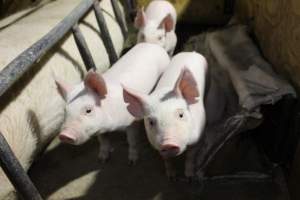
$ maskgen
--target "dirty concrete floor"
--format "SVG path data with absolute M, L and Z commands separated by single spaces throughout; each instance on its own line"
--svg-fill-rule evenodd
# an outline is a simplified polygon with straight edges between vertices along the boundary
M 65 144 L 61 144 L 57 141 L 52 144 L 49 149 L 32 167 L 29 173 L 33 181 L 37 186 L 43 197 L 50 199 L 80 199 L 123 200 L 138 200 L 151 199 L 155 200 L 164 199 L 180 200 L 181 199 L 193 199 L 188 197 L 192 195 L 191 189 L 199 186 L 187 184 L 184 179 L 175 183 L 169 182 L 165 176 L 163 164 L 159 156 L 150 146 L 144 137 L 141 138 L 141 150 L 139 162 L 134 166 L 129 166 L 127 158 L 127 145 L 124 133 L 121 132 L 117 133 L 112 133 L 112 140 L 114 148 L 111 159 L 108 163 L 102 164 L 97 161 L 98 145 L 96 138 L 81 146 L 73 146 Z
M 113 133 L 112 139 L 114 147 L 114 151 L 111 159 L 108 163 L 102 164 L 97 161 L 98 143 L 95 139 L 81 146 L 73 146 L 65 144 L 59 144 L 58 140 L 50 148 L 45 155 L 34 164 L 30 171 L 30 175 L 36 185 L 41 192 L 43 196 L 49 199 L 94 199 L 113 200 L 122 199 L 126 200 L 157 199 L 171 199 L 175 200 L 184 199 L 189 195 L 183 188 L 187 185 L 183 180 L 175 184 L 168 181 L 164 174 L 164 168 L 159 156 L 155 151 L 151 149 L 145 138 L 142 138 L 140 159 L 137 165 L 133 166 L 128 166 L 127 153 L 127 145 L 124 133 Z
M 108 163 L 102 164 L 97 161 L 98 145 L 96 138 L 81 146 L 75 146 L 63 144 L 56 140 L 50 146 L 47 152 L 39 159 L 34 163 L 29 172 L 30 176 L 40 192 L 45 199 L 58 200 L 164 200 L 218 200 L 221 198 L 227 200 L 286 200 L 286 192 L 277 184 L 271 180 L 267 181 L 257 180 L 246 180 L 212 181 L 201 183 L 189 183 L 183 178 L 182 169 L 179 174 L 179 181 L 175 182 L 169 182 L 165 176 L 163 164 L 158 154 L 151 148 L 143 134 L 141 138 L 141 148 L 140 159 L 137 165 L 133 166 L 128 166 L 127 155 L 127 145 L 124 133 L 121 132 L 117 133 L 111 133 L 114 149 L 111 160 Z M 179 161 L 179 165 L 184 164 Z

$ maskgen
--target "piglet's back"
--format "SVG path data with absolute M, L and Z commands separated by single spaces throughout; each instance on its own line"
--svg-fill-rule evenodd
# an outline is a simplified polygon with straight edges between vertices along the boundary
M 129 87 L 135 88 L 135 89 L 143 91 L 144 85 L 154 85 L 158 78 L 166 69 L 170 61 L 170 59 L 166 51 L 161 47 L 155 44 L 145 43 L 140 43 L 135 46 L 118 60 L 110 69 L 106 71 L 103 75 L 106 81 L 110 81 L 117 82 L 124 84 Z
M 177 16 L 176 11 L 173 5 L 167 1 L 165 0 L 154 0 L 148 5 L 146 10 L 145 12 L 147 16 L 148 19 L 153 20 L 160 22 L 167 14 L 171 14 L 172 17 L 175 23 Z

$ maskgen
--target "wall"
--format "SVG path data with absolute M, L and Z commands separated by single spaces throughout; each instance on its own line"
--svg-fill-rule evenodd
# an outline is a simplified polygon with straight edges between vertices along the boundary
M 14 13 L 23 9 L 36 5 L 37 5 L 43 0 L 0 0 L 0 18 L 2 18 L 6 16 Z
M 266 58 L 274 65 L 277 70 L 284 73 L 293 80 L 293 82 L 300 86 L 300 0 L 278 0 L 274 1 L 270 0 L 238 0 L 236 6 L 236 10 L 240 17 L 251 24 L 254 28 L 256 36 Z
M 300 84 L 300 1 L 298 0 L 237 0 L 236 11 L 241 19 L 250 23 L 253 27 L 257 38 L 264 55 L 274 66 L 278 72 L 281 72 L 291 79 L 294 84 L 299 88 Z M 300 192 L 299 188 L 300 184 L 300 147 L 298 144 L 298 149 L 296 153 L 294 161 L 291 167 L 288 179 L 289 188 L 292 200 L 300 199 Z
M 62 122 L 64 118 L 64 109 L 65 103 L 57 92 L 56 86 L 54 80 L 55 76 L 71 84 L 79 83 L 86 71 L 72 34 L 67 34 L 63 39 L 48 52 L 44 57 L 40 59 L 0 98 L 0 131 L 4 136 L 18 159 L 24 168 L 28 169 L 33 159 L 53 138 L 57 134 Z M 48 0 L 43 2 L 40 6 L 24 10 L 8 17 L 0 21 L 0 71 L 16 57 L 22 52 L 46 34 L 73 10 L 82 0 Z M 109 65 L 108 56 L 99 33 L 97 21 L 93 12 L 89 12 L 82 20 L 79 26 L 94 59 L 96 67 L 99 71 L 103 71 L 107 69 Z M 103 13 L 115 48 L 118 55 L 121 53 L 124 41 L 120 28 L 114 17 L 113 10 L 109 0 L 102 0 L 101 4 L 101 8 L 105 10 Z M 6 199 L 5 196 L 14 196 L 13 188 L 0 167 L 0 199 Z

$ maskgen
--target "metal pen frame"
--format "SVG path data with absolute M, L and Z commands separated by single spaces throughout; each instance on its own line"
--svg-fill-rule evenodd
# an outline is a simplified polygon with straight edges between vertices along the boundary
M 0 97 L 10 89 L 25 73 L 31 69 L 36 62 L 37 62 L 66 35 L 70 32 L 72 32 L 76 44 L 82 59 L 87 70 L 96 68 L 96 66 L 83 34 L 82 33 L 78 25 L 83 17 L 90 12 L 94 12 L 104 45 L 108 54 L 110 63 L 111 65 L 117 61 L 118 57 L 110 36 L 105 19 L 98 0 L 83 0 L 79 5 L 43 37 L 19 55 L 0 72 Z M 8 178 L 11 182 L 21 197 L 26 200 L 42 200 L 42 197 L 21 165 L 0 130 L 0 165 Z M 125 41 L 127 35 L 127 30 L 125 22 L 123 18 L 122 13 L 117 0 L 111 0 L 112 5 L 116 20 L 120 27 L 123 36 Z

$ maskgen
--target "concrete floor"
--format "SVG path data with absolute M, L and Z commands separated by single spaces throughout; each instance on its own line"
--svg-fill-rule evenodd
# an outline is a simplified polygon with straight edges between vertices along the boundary
M 47 152 L 39 159 L 34 164 L 30 170 L 29 173 L 33 181 L 45 199 L 58 200 L 165 200 L 217 200 L 221 199 L 230 200 L 287 200 L 287 193 L 279 183 L 277 183 L 276 178 L 268 180 L 235 180 L 235 179 L 207 181 L 202 183 L 189 183 L 183 178 L 182 171 L 179 171 L 179 181 L 175 182 L 171 182 L 165 177 L 163 164 L 158 154 L 151 148 L 143 133 L 141 136 L 141 158 L 136 166 L 129 166 L 127 160 L 127 146 L 125 134 L 121 132 L 111 134 L 114 147 L 112 158 L 108 163 L 102 164 L 97 161 L 98 145 L 96 138 L 81 146 L 74 146 L 63 144 L 56 140 L 51 144 Z M 182 159 L 179 159 L 179 168 L 182 168 Z
M 78 199 L 125 200 L 143 200 L 149 199 L 158 200 L 162 199 L 167 200 L 177 200 L 192 199 L 192 190 L 200 185 L 195 184 L 193 185 L 187 183 L 183 178 L 175 183 L 169 182 L 165 176 L 163 163 L 158 155 L 149 145 L 145 137 L 141 137 L 141 148 L 140 159 L 137 165 L 133 166 L 128 166 L 127 155 L 127 145 L 124 133 L 111 133 L 114 147 L 111 160 L 108 163 L 102 164 L 97 161 L 98 144 L 95 139 L 81 146 L 73 146 L 65 144 L 60 144 L 58 140 L 52 144 L 46 154 L 38 160 L 32 167 L 29 173 L 33 181 L 37 186 L 43 197 L 50 199 Z

